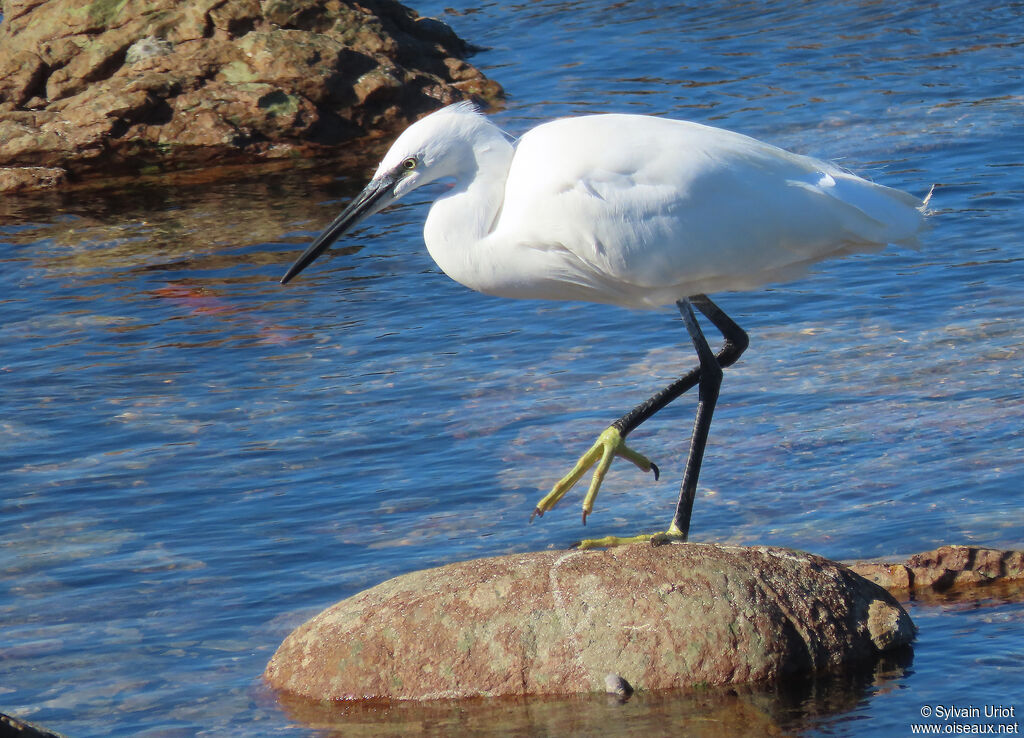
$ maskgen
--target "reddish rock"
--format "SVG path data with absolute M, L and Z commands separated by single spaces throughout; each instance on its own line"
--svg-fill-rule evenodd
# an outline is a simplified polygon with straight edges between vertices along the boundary
M 462 59 L 472 50 L 442 23 L 419 16 L 393 0 L 198 0 L 181 4 L 172 0 L 125 0 L 117 3 L 86 0 L 6 0 L 0 36 L 0 168 L 37 167 L 64 170 L 60 177 L 34 180 L 28 175 L 17 180 L 45 186 L 98 174 L 122 174 L 157 168 L 178 169 L 236 162 L 329 154 L 336 146 L 360 137 L 395 133 L 432 109 L 472 96 L 491 103 L 502 96 L 501 88 Z
M 998 588 L 1000 596 L 1024 596 L 1024 551 L 1001 550 L 959 545 L 947 545 L 931 551 L 914 555 L 902 563 L 861 562 L 850 565 L 853 570 L 897 595 L 920 597 L 935 595 L 957 595 L 963 598 L 977 598 L 985 595 L 985 588 Z
M 318 700 L 355 699 L 426 699 L 476 696 L 564 694 L 604 691 L 609 673 L 642 690 L 774 680 L 790 675 L 835 670 L 910 643 L 914 630 L 909 617 L 888 593 L 842 566 L 810 554 L 768 547 L 745 548 L 704 544 L 653 546 L 641 544 L 604 551 L 540 552 L 459 563 L 400 576 L 338 603 L 295 630 L 278 649 L 263 675 L 272 687 L 287 694 Z
M 56 187 L 63 183 L 66 173 L 63 169 L 42 167 L 24 167 L 6 168 L 0 167 L 0 192 L 14 192 L 22 190 L 47 189 Z

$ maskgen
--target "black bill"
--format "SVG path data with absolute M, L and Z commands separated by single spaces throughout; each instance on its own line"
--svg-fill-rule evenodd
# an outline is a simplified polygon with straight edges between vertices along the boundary
M 394 200 L 393 190 L 396 180 L 394 176 L 387 175 L 372 179 L 345 209 L 314 241 L 291 266 L 279 282 L 285 285 L 302 271 L 333 243 L 350 229 L 367 217 L 383 209 Z

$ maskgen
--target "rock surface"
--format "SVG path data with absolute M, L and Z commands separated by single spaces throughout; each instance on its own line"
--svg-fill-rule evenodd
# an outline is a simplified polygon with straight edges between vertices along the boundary
M 4 738 L 64 738 L 61 735 L 3 713 L 0 713 L 0 735 Z
M 0 191 L 47 187 L 88 176 L 308 156 L 368 134 L 393 133 L 432 109 L 470 96 L 490 102 L 501 98 L 501 88 L 462 60 L 472 50 L 441 22 L 420 16 L 392 0 L 4 0 L 0 43 Z
M 605 691 L 610 672 L 638 689 L 653 690 L 684 686 L 736 684 L 831 670 L 869 660 L 881 652 L 909 644 L 915 631 L 909 617 L 884 589 L 823 558 L 786 549 L 691 544 L 656 547 L 640 544 L 604 551 L 540 552 L 459 563 L 400 576 L 338 603 L 295 630 L 278 649 L 263 675 L 270 686 L 284 693 L 312 699 L 426 699 L 477 696 L 567 694 Z
M 971 599 L 982 596 L 985 588 L 993 587 L 1008 590 L 1004 594 L 1011 594 L 1010 590 L 1024 590 L 1024 551 L 1002 550 L 959 545 L 947 545 L 934 550 L 912 556 L 904 563 L 861 562 L 850 565 L 852 570 L 899 596 L 913 595 L 916 599 L 933 595 L 951 595 L 962 594 Z

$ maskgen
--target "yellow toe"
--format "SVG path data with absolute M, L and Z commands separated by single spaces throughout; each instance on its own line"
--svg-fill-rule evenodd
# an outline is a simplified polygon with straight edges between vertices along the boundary
M 555 484 L 551 492 L 539 501 L 531 516 L 531 520 L 554 508 L 565 494 L 576 484 L 591 467 L 596 465 L 583 504 L 583 524 L 591 512 L 601 485 L 613 460 L 616 456 L 626 459 L 644 471 L 654 471 L 656 480 L 658 475 L 657 467 L 646 457 L 627 446 L 619 430 L 612 425 L 600 434 L 597 440 L 580 458 L 571 471 Z

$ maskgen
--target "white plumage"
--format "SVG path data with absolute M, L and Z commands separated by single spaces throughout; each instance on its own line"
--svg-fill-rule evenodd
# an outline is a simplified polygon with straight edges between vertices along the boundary
M 792 153 L 737 133 L 694 123 L 635 115 L 598 115 L 563 119 L 539 125 L 513 144 L 494 124 L 462 103 L 436 112 L 413 125 L 398 138 L 376 173 L 381 177 L 411 155 L 417 157 L 422 168 L 403 182 L 396 196 L 442 177 L 456 177 L 456 187 L 437 200 L 428 217 L 424 233 L 429 254 L 450 277 L 475 290 L 504 297 L 582 300 L 636 307 L 662 306 L 693 294 L 750 288 L 800 275 L 807 265 L 834 256 L 880 248 L 889 243 L 914 244 L 923 223 L 922 202 L 903 192 L 872 183 L 828 163 Z
M 515 142 L 469 104 L 455 104 L 421 119 L 400 135 L 382 161 L 370 183 L 290 268 L 282 281 L 288 282 L 349 228 L 415 188 L 447 178 L 455 185 L 436 200 L 427 218 L 423 236 L 430 255 L 448 276 L 474 290 L 503 297 L 590 301 L 643 309 L 677 303 L 700 358 L 701 366 L 613 424 L 577 465 L 536 508 L 540 515 L 552 507 L 590 464 L 601 458 L 584 505 L 584 521 L 612 456 L 621 455 L 647 470 L 654 465 L 624 445 L 625 435 L 693 384 L 701 384 L 701 406 L 709 406 L 704 421 L 699 410 L 679 506 L 669 533 L 685 537 L 690 514 L 684 498 L 692 498 L 717 387 L 705 387 L 744 351 L 747 336 L 703 293 L 747 289 L 801 275 L 810 264 L 845 254 L 876 250 L 890 243 L 915 245 L 924 227 L 927 201 L 868 181 L 834 165 L 793 153 L 743 135 L 695 123 L 636 115 L 612 114 L 567 118 L 539 125 Z M 724 333 L 727 348 L 712 356 L 692 312 L 691 302 Z

